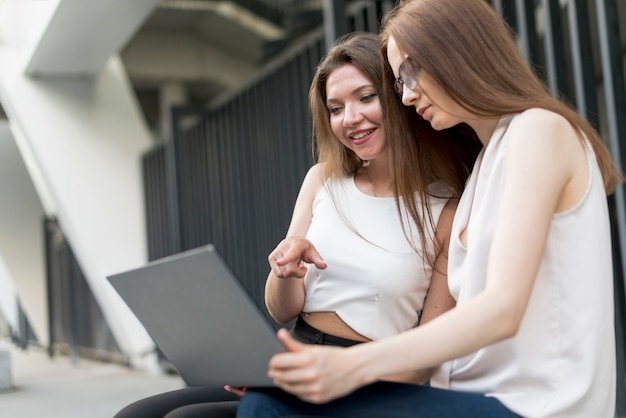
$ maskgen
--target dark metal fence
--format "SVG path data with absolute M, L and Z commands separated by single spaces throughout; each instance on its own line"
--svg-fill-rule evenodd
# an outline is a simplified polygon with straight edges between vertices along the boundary
M 172 141 L 145 155 L 144 162 L 149 229 L 149 254 L 152 259 L 211 243 L 215 245 L 263 311 L 263 287 L 268 272 L 267 255 L 285 235 L 300 184 L 313 161 L 310 146 L 310 120 L 308 106 L 308 91 L 314 70 L 325 50 L 324 36 L 321 29 L 307 38 L 277 61 L 273 62 L 253 81 L 236 93 L 218 99 L 206 109 L 188 108 L 172 108 L 173 132 Z M 378 31 L 382 11 L 391 6 L 391 2 L 360 2 L 352 5 L 347 15 L 346 27 L 349 31 L 360 30 Z
M 73 361 L 77 361 L 79 357 L 108 360 L 124 361 L 124 357 L 116 343 L 100 309 L 93 296 L 69 245 L 66 240 L 56 220 L 47 218 L 44 222 L 46 245 L 46 269 L 48 296 L 49 356 L 59 353 L 68 354 Z
M 286 232 L 295 198 L 304 175 L 312 162 L 309 137 L 310 128 L 307 104 L 308 85 L 312 77 L 312 72 L 322 53 L 320 40 L 314 40 L 310 46 L 294 53 L 292 60 L 275 68 L 268 76 L 210 111 L 195 109 L 173 109 L 174 134 L 171 142 L 148 154 L 144 159 L 147 202 L 158 204 L 148 217 L 151 227 L 155 225 L 160 230 L 149 233 L 149 255 L 154 259 L 209 243 L 213 243 L 262 309 L 262 289 L 268 270 L 266 256 Z

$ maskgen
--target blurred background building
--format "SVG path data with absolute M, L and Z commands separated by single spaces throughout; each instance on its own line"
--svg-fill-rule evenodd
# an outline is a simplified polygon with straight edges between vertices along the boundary
M 262 292 L 268 270 L 266 256 L 286 232 L 298 187 L 313 160 L 307 99 L 308 89 L 316 64 L 339 34 L 357 30 L 378 32 L 381 17 L 395 4 L 391 0 L 0 0 L 0 271 L 0 334 L 23 348 L 44 347 L 51 354 L 116 361 L 135 367 L 149 367 L 162 358 L 147 333 L 106 281 L 107 275 L 134 268 L 156 259 L 213 242 L 263 311 Z M 626 4 L 620 0 L 492 0 L 493 6 L 515 30 L 519 47 L 555 94 L 570 102 L 598 128 L 620 165 L 626 157 L 626 105 L 624 60 L 626 48 Z M 613 223 L 619 380 L 618 411 L 626 417 L 624 389 L 624 261 L 626 257 L 626 211 L 623 186 L 609 199 Z

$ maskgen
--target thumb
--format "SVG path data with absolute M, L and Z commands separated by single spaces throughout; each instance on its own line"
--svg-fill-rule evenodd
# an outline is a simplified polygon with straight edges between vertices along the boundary
M 278 338 L 287 349 L 288 351 L 293 352 L 298 352 L 302 351 L 306 345 L 294 339 L 291 335 L 285 328 L 278 329 L 277 336 Z

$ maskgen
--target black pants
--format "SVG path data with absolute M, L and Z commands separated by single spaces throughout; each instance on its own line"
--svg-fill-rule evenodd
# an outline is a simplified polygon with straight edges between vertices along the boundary
M 163 393 L 139 400 L 125 407 L 114 416 L 114 418 L 187 418 L 198 417 L 235 418 L 239 398 L 223 389 L 224 388 L 189 387 L 181 389 Z
M 159 394 L 139 400 L 125 407 L 114 416 L 114 418 L 235 418 L 239 401 L 238 397 L 226 391 L 221 387 L 217 388 L 197 387 L 190 387 Z M 295 324 L 290 331 L 294 338 L 304 343 L 339 346 L 348 347 L 360 342 L 326 334 L 307 324 L 302 318 L 298 317 Z

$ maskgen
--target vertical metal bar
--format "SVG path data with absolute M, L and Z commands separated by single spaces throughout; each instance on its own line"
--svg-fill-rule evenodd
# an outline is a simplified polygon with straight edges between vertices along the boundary
M 516 28 L 518 34 L 518 44 L 523 55 L 529 64 L 534 67 L 537 72 L 541 73 L 543 68 L 539 59 L 539 45 L 535 20 L 535 1 L 515 0 L 515 6 L 517 19 Z
M 47 314 L 48 336 L 48 342 L 47 353 L 51 359 L 54 355 L 54 349 L 53 349 L 55 341 L 54 324 L 55 313 L 54 311 L 55 307 L 53 293 L 54 283 L 53 279 L 52 244 L 51 220 L 45 217 L 43 221 L 44 234 L 45 258 L 46 286 L 47 290 L 46 294 L 47 298 Z
M 221 168 L 223 169 L 220 184 L 223 199 L 221 203 L 223 207 L 222 216 L 226 229 L 223 244 L 226 261 L 232 265 L 234 256 L 236 253 L 236 248 L 237 244 L 234 239 L 229 239 L 228 235 L 236 230 L 235 225 L 236 217 L 234 213 L 237 203 L 233 197 L 234 193 L 235 181 L 228 168 L 233 166 L 236 162 L 232 160 L 232 155 L 231 150 L 232 146 L 231 141 L 232 140 L 231 129 L 233 115 L 232 108 L 232 100 L 224 106 L 223 111 L 225 115 L 221 129 L 220 154 L 222 163 Z M 238 276 L 238 269 L 234 271 Z
M 626 90 L 624 84 L 624 72 L 621 49 L 617 4 L 615 0 L 597 0 L 596 5 L 598 24 L 598 38 L 599 38 L 608 127 L 609 144 L 613 157 L 620 168 L 625 158 L 626 146 L 622 143 L 626 138 Z M 616 288 L 624 289 L 624 263 L 626 259 L 626 209 L 624 191 L 624 185 L 620 185 L 609 201 L 614 208 L 615 219 L 613 223 L 616 237 L 616 243 L 620 256 L 615 258 L 621 263 L 615 269 L 622 272 L 622 277 L 614 277 L 621 282 Z M 624 349 L 623 318 L 617 318 L 616 322 L 617 352 L 617 388 L 616 411 L 619 416 L 626 414 L 626 395 L 624 391 Z M 624 309 L 624 293 L 616 296 L 617 313 Z
M 546 61 L 547 74 L 546 74 L 548 86 L 553 96 L 557 97 L 558 93 L 558 89 L 556 71 L 556 62 L 554 52 L 554 35 L 552 25 L 552 15 L 550 7 L 550 0 L 541 0 L 541 3 L 543 11 L 545 31 L 544 36 L 545 57 Z
M 390 0 L 383 0 L 381 6 L 381 11 L 382 15 L 381 17 L 385 15 L 393 9 L 395 2 L 396 1 Z
M 376 2 L 370 2 L 365 6 L 364 10 L 366 14 L 367 22 L 367 30 L 376 34 L 379 30 L 379 21 L 376 10 Z
M 561 22 L 560 9 L 559 0 L 541 0 L 543 11 L 545 29 L 544 44 L 545 51 L 547 72 L 546 76 L 549 88 L 553 96 L 558 97 L 561 93 L 568 95 L 565 75 L 563 73 L 565 66 L 565 56 L 562 35 L 563 28 Z
M 168 254 L 177 253 L 181 251 L 180 220 L 179 206 L 178 163 L 177 137 L 178 115 L 176 109 L 172 108 L 170 111 L 172 124 L 171 137 L 166 147 L 166 159 L 165 163 L 166 183 L 167 197 L 168 227 L 169 231 Z
M 494 0 L 490 3 L 492 3 L 492 6 L 497 13 L 502 16 L 503 14 L 503 7 L 502 0 Z
M 15 337 L 19 347 L 25 350 L 28 346 L 27 325 L 25 314 L 21 306 L 21 303 L 18 297 L 16 305 L 17 309 L 17 328 Z
M 255 257 L 246 257 L 246 255 L 255 255 L 259 252 L 256 227 L 259 222 L 255 222 L 256 216 L 255 210 L 256 204 L 254 190 L 254 179 L 256 175 L 258 166 L 255 162 L 254 156 L 259 154 L 253 151 L 256 147 L 256 139 L 253 130 L 254 126 L 252 118 L 254 117 L 255 112 L 246 112 L 245 110 L 249 100 L 249 96 L 248 92 L 242 94 L 236 104 L 237 108 L 236 112 L 240 115 L 243 119 L 239 125 L 239 132 L 237 136 L 240 137 L 239 146 L 243 149 L 248 148 L 249 152 L 242 153 L 238 156 L 241 159 L 246 171 L 243 181 L 242 188 L 242 193 L 247 198 L 248 203 L 242 216 L 243 225 L 247 228 L 247 231 L 242 231 L 242 236 L 246 236 L 249 238 L 241 241 L 242 249 L 242 260 L 247 260 L 243 264 L 242 278 L 252 278 L 251 283 L 252 284 L 250 292 L 254 295 L 254 299 L 258 301 L 262 300 L 262 283 L 261 278 L 257 275 L 252 267 Z
M 529 32 L 528 28 L 526 12 L 526 8 L 525 4 L 526 0 L 516 0 L 515 2 L 517 19 L 517 23 L 518 45 L 522 54 L 528 63 L 530 61 L 530 57 Z
M 351 19 L 346 20 L 346 24 L 348 25 L 349 31 L 367 31 L 367 23 L 365 17 L 365 11 L 363 5 L 357 2 L 357 7 L 353 8 L 351 14 L 350 12 Z M 352 26 L 350 28 L 350 21 L 352 22 Z
M 223 203 L 224 199 L 221 182 L 221 174 L 223 169 L 222 144 L 225 139 L 223 133 L 223 128 L 226 118 L 224 107 L 222 105 L 218 111 L 217 111 L 213 120 L 213 138 L 211 138 L 212 150 L 211 163 L 212 192 L 212 200 L 214 207 L 213 215 L 214 235 L 214 243 L 219 247 L 223 248 L 226 232 L 225 233 L 226 226 L 224 220 L 224 208 Z
M 625 369 L 625 358 L 626 354 L 625 343 L 625 331 L 626 305 L 624 301 L 625 285 L 623 278 L 625 273 L 622 269 L 621 251 L 617 235 L 616 220 L 616 211 L 614 199 L 609 199 L 609 206 L 611 218 L 611 228 L 613 243 L 613 259 L 614 273 L 613 277 L 614 287 L 614 312 L 616 348 L 616 417 L 626 417 L 626 392 Z
M 69 313 L 68 318 L 69 324 L 68 334 L 70 350 L 70 357 L 72 364 L 76 364 L 78 360 L 78 327 L 77 320 L 78 314 L 77 309 L 77 302 L 76 291 L 77 283 L 75 271 L 73 267 L 73 254 L 69 245 L 69 243 L 66 243 L 65 254 L 65 261 L 67 268 L 67 283 L 68 297 L 67 302 Z
M 201 210 L 199 216 L 200 226 L 199 224 L 201 242 L 205 244 L 210 243 L 209 236 L 209 222 L 208 213 L 210 210 L 208 192 L 208 175 L 207 168 L 208 164 L 207 155 L 206 117 L 204 111 L 198 126 L 199 134 L 197 139 L 200 144 L 198 151 L 198 157 L 200 161 L 198 169 L 199 170 L 198 187 L 198 198 L 200 202 Z
M 626 157 L 626 147 L 622 143 L 626 138 L 626 95 L 624 83 L 624 70 L 622 60 L 619 31 L 619 25 L 616 0 L 598 0 L 596 3 L 598 23 L 598 30 L 602 67 L 608 126 L 609 144 L 613 157 L 617 165 L 621 167 Z M 626 259 L 626 207 L 624 197 L 624 185 L 618 187 L 615 196 L 617 207 L 617 225 L 619 229 L 619 239 L 622 252 L 622 264 Z
M 516 33 L 518 33 L 518 16 L 516 4 L 516 0 L 498 0 L 501 4 L 502 12 L 501 10 L 501 15 L 503 18 L 512 29 Z
M 595 93 L 595 86 L 591 38 L 589 23 L 587 19 L 588 15 L 588 11 L 586 1 L 573 0 L 569 0 L 566 6 L 570 31 L 569 30 L 571 48 L 575 98 L 578 112 L 582 115 L 597 129 L 599 129 L 599 125 L 596 94 Z
M 347 25 L 345 0 L 323 0 L 323 5 L 324 27 L 326 51 L 330 50 L 336 39 L 341 35 L 347 32 Z

